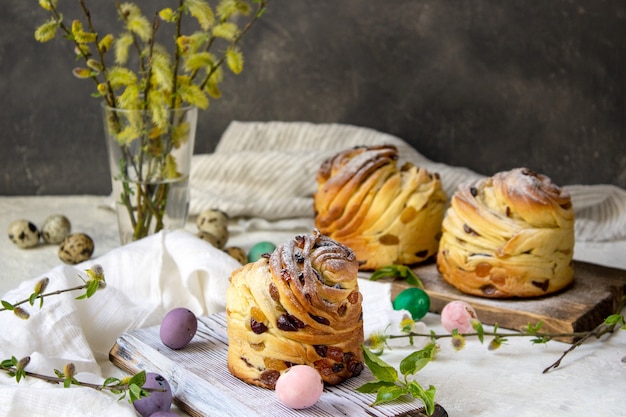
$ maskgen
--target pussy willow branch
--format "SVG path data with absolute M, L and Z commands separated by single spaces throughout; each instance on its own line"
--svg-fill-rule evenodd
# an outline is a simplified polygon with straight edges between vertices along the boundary
M 253 18 L 248 21 L 248 22 L 240 32 L 233 40 L 231 44 L 233 46 L 237 45 L 241 40 L 246 33 L 255 23 L 260 17 L 263 11 L 268 4 L 269 0 L 259 2 L 258 6 Z M 207 73 L 203 81 L 200 85 L 200 89 L 204 89 L 210 78 L 213 74 L 222 64 L 226 58 L 225 53 Z M 207 49 L 211 46 L 207 45 Z
M 77 380 L 74 378 L 64 378 L 53 376 L 36 373 L 24 370 L 23 373 L 26 376 L 38 379 L 50 383 L 64 385 L 66 380 L 71 380 L 73 385 L 90 388 L 99 391 L 109 391 L 113 392 L 120 391 L 128 391 L 131 387 L 131 383 L 121 383 L 109 385 L 107 384 L 98 384 L 85 382 Z M 15 367 L 9 367 L 5 368 L 0 368 L 0 371 L 3 371 L 8 374 L 17 372 L 19 370 Z M 150 392 L 165 392 L 164 388 L 142 388 L 143 391 Z
M 491 336 L 497 337 L 503 339 L 514 337 L 532 337 L 545 340 L 545 342 L 559 338 L 573 338 L 577 340 L 566 350 L 562 354 L 555 362 L 543 370 L 544 374 L 559 366 L 566 355 L 571 352 L 593 336 L 598 339 L 602 336 L 613 332 L 622 325 L 618 322 L 611 324 L 607 324 L 603 321 L 593 329 L 589 331 L 584 331 L 564 333 L 531 332 L 525 331 L 504 333 L 498 332 L 466 333 L 460 334 L 464 337 Z M 390 335 L 386 337 L 389 339 L 395 339 L 417 337 L 426 337 L 435 340 L 454 337 L 454 335 L 448 333 L 444 334 L 416 333 L 412 332 L 401 335 Z M 626 305 L 626 295 L 623 295 L 618 303 L 614 314 L 620 314 Z
M 84 0 L 80 0 L 81 9 L 85 17 L 90 31 L 95 34 L 95 43 L 99 58 L 99 61 L 102 66 L 102 73 L 106 75 L 107 69 L 104 57 L 104 53 L 98 46 L 99 40 L 99 36 L 93 24 L 90 11 L 85 4 Z M 108 105 L 115 108 L 116 102 L 116 98 L 109 80 L 103 77 L 108 87 L 105 99 Z M 88 57 L 78 43 L 74 42 L 81 52 L 86 62 Z M 92 79 L 96 82 L 97 86 L 99 82 L 96 75 L 92 75 Z
M 180 51 L 178 45 L 175 45 L 174 50 L 174 64 L 172 78 L 172 95 L 171 108 L 176 108 L 176 98 L 178 86 L 178 72 L 180 64 L 180 58 L 181 60 Z M 182 19 L 184 0 L 179 0 L 179 6 L 177 11 L 178 15 L 175 25 L 175 39 L 179 39 L 182 33 Z
M 81 285 L 69 288 L 53 291 L 46 293 L 40 294 L 35 297 L 35 300 L 42 299 L 49 296 L 62 294 L 63 293 L 74 291 L 81 290 L 88 288 L 89 284 Z M 30 297 L 25 299 L 14 303 L 10 303 L 15 307 L 26 303 L 30 303 Z M 0 306 L 0 311 L 8 310 L 5 308 Z
M 561 363 L 565 356 L 572 351 L 583 344 L 586 340 L 593 336 L 594 336 L 598 339 L 603 335 L 609 333 L 613 333 L 616 327 L 621 324 L 616 322 L 610 325 L 608 325 L 603 322 L 594 329 L 583 336 L 579 339 L 566 350 L 562 354 L 555 362 L 543 370 L 543 373 L 546 373 L 553 369 L 557 368 Z M 623 295 L 615 310 L 615 314 L 620 314 L 622 310 L 626 304 L 626 295 Z
M 123 391 L 128 390 L 130 386 L 129 384 L 103 385 L 78 381 L 77 380 L 78 384 L 74 383 L 75 385 L 79 385 L 85 387 L 91 388 L 99 391 L 103 391 L 107 390 L 112 391 L 118 390 Z M 63 378 L 47 375 L 45 375 L 27 371 L 24 371 L 24 375 L 45 381 L 50 383 L 57 384 L 64 384 L 67 378 Z M 1 370 L 7 373 L 16 372 L 17 368 L 13 367 L 8 368 L 2 368 Z

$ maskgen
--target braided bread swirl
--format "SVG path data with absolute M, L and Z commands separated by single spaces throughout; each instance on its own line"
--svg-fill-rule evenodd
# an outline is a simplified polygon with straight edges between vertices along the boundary
M 353 253 L 350 249 L 314 231 L 312 235 L 302 235 L 278 247 L 272 254 L 233 272 L 227 294 L 228 365 L 230 373 L 248 383 L 273 389 L 280 374 L 292 365 L 305 364 L 317 369 L 325 383 L 333 385 L 360 374 L 363 368 L 361 345 L 364 339 L 362 317 L 362 296 L 358 288 L 357 277 L 358 265 Z
M 465 293 L 492 298 L 541 296 L 563 289 L 573 281 L 574 215 L 570 195 L 552 183 L 549 177 L 535 173 L 527 168 L 519 168 L 506 172 L 502 172 L 473 184 L 461 185 L 453 196 L 443 224 L 443 233 L 437 258 L 438 269 L 446 281 Z
M 317 174 L 317 191 L 314 197 L 315 225 L 323 233 L 351 248 L 359 261 L 361 270 L 371 270 L 391 264 L 414 264 L 425 260 L 436 253 L 447 198 L 437 174 L 430 174 L 425 168 L 419 168 L 408 162 L 399 170 L 396 166 L 398 152 L 396 146 L 383 145 L 367 147 L 358 147 L 344 151 L 324 161 Z

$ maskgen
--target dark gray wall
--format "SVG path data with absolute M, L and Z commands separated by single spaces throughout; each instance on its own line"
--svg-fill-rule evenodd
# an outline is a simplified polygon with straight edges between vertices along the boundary
M 432 160 L 468 167 L 484 174 L 526 165 L 553 178 L 558 184 L 608 183 L 626 187 L 626 109 L 626 1 L 588 1 L 392 0 L 378 1 L 356 0 L 272 0 L 269 11 L 244 41 L 245 71 L 237 77 L 229 77 L 223 85 L 224 96 L 200 116 L 196 153 L 211 152 L 230 120 L 338 122 L 371 127 L 403 138 Z M 32 31 L 46 16 L 34 0 L 5 0 L 0 19 L 0 194 L 36 194 L 109 193 L 110 187 L 98 102 L 90 97 L 93 84 L 75 79 L 70 72 L 75 65 L 69 44 L 61 39 L 42 45 L 34 40 Z M 87 1 L 95 16 L 109 16 L 99 23 L 106 29 L 117 27 L 113 1 Z M 146 11 L 159 2 L 143 0 L 138 2 Z M 61 0 L 75 9 L 65 15 L 76 15 L 76 1 Z

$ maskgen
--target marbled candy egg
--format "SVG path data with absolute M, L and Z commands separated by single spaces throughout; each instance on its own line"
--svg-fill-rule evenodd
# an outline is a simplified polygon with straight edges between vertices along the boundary
M 41 234 L 44 241 L 51 244 L 59 244 L 70 234 L 71 228 L 71 224 L 68 218 L 60 214 L 55 214 L 46 218 L 41 229 Z
M 278 379 L 275 388 L 275 392 L 278 399 L 285 406 L 295 409 L 301 409 L 310 407 L 318 401 L 322 394 L 324 386 L 322 378 L 316 369 L 306 365 L 296 365 L 286 370 Z
M 188 345 L 196 333 L 198 325 L 197 318 L 193 312 L 186 308 L 181 307 L 170 310 L 164 317 L 161 323 L 160 330 L 160 340 L 168 347 L 176 350 L 181 349 Z
M 240 264 L 245 265 L 248 261 L 247 255 L 243 249 L 242 248 L 233 246 L 234 247 L 228 247 L 224 249 L 224 253 L 225 252 L 232 257 L 237 260 Z
M 272 253 L 276 249 L 276 245 L 274 243 L 266 241 L 262 241 L 257 243 L 251 247 L 248 253 L 248 262 L 255 262 L 262 257 L 265 253 Z
M 393 302 L 393 308 L 396 310 L 407 310 L 411 315 L 413 320 L 420 320 L 427 314 L 430 308 L 430 297 L 422 288 L 412 287 L 404 290 L 397 295 Z
M 473 332 L 475 330 L 474 325 L 479 323 L 478 317 L 475 309 L 466 302 L 464 301 L 457 300 L 449 302 L 445 305 L 441 312 L 441 319 L 442 325 L 449 333 L 456 329 L 461 334 Z
M 83 233 L 75 233 L 67 236 L 60 244 L 58 252 L 59 258 L 64 262 L 68 264 L 77 264 L 90 258 L 94 251 L 94 242 L 89 236 Z
M 30 248 L 35 246 L 38 244 L 40 237 L 39 231 L 33 223 L 27 220 L 20 219 L 12 222 L 9 226 L 8 231 L 8 237 L 14 244 L 20 248 Z

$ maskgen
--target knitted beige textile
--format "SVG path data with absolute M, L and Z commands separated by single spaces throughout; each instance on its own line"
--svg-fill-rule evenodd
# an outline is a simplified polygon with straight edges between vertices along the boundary
M 259 218 L 272 221 L 294 218 L 313 218 L 313 194 L 316 188 L 316 173 L 324 160 L 348 148 L 361 145 L 392 144 L 398 148 L 400 157 L 399 165 L 406 161 L 440 174 L 445 191 L 450 197 L 461 182 L 478 180 L 482 176 L 466 168 L 456 167 L 430 161 L 404 141 L 391 135 L 367 128 L 341 124 L 316 124 L 304 122 L 234 122 L 230 124 L 223 134 L 214 153 L 194 155 L 190 179 L 191 189 L 190 215 L 196 215 L 207 208 L 216 208 L 228 213 L 230 217 Z M 576 214 L 576 240 L 610 240 L 626 238 L 626 190 L 610 185 L 565 185 L 564 187 L 571 195 Z

